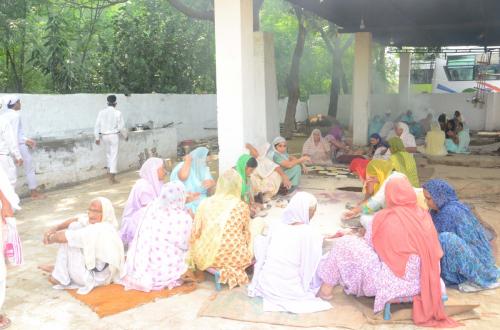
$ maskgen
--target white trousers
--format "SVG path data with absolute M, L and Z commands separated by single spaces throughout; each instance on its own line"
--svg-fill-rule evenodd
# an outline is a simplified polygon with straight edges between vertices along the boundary
M 101 138 L 104 147 L 105 147 L 106 152 L 107 166 L 110 174 L 116 174 L 117 172 L 118 149 L 119 145 L 119 134 L 110 134 L 108 135 L 102 135 Z
M 12 158 L 10 155 L 0 155 L 0 165 L 7 175 L 9 180 L 11 184 L 14 188 L 17 180 L 17 174 L 16 167 Z
M 1 250 L 0 257 L 0 312 L 1 310 L 5 299 L 6 283 L 6 269 L 4 257 L 3 248 Z M 0 223 L 0 241 L 2 244 L 1 246 L 3 247 L 3 227 L 6 226 L 2 223 Z
M 35 175 L 35 170 L 32 157 L 29 148 L 26 144 L 19 144 L 19 148 L 23 161 L 23 165 L 28 185 L 29 189 L 33 190 L 37 188 L 37 183 Z

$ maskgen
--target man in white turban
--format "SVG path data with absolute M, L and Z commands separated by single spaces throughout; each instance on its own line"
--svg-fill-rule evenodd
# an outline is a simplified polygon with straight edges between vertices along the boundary
M 20 112 L 21 108 L 21 101 L 19 95 L 12 95 L 6 98 L 6 111 L 2 114 L 9 122 L 11 126 L 21 154 L 28 186 L 30 190 L 32 199 L 37 199 L 44 197 L 40 194 L 37 189 L 37 183 L 35 173 L 35 169 L 30 149 L 34 149 L 36 146 L 36 141 L 26 137 L 24 133 Z

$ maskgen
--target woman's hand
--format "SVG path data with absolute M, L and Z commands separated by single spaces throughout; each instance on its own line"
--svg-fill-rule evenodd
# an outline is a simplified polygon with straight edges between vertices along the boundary
M 186 204 L 192 202 L 196 200 L 200 197 L 200 193 L 198 192 L 187 192 L 186 195 Z
M 289 178 L 285 175 L 283 178 L 283 183 L 282 181 L 283 186 L 287 189 L 290 189 L 292 187 L 292 183 Z
M 56 233 L 57 231 L 57 229 L 53 227 L 53 228 L 48 229 L 44 234 L 43 237 L 43 243 L 45 244 L 49 244 L 48 240 L 49 236 Z
M 299 160 L 300 163 L 309 162 L 311 161 L 311 158 L 307 155 L 303 155 L 305 156 L 302 156 Z
M 303 164 L 301 164 L 302 170 L 303 173 L 306 174 L 308 173 L 308 170 L 307 166 L 306 166 Z
M 211 188 L 215 185 L 215 181 L 211 179 L 206 180 L 202 181 L 202 185 L 205 189 L 209 190 Z
M 352 219 L 359 215 L 361 212 L 361 208 L 359 207 L 355 207 L 350 210 L 347 211 L 342 214 L 342 219 L 347 220 Z

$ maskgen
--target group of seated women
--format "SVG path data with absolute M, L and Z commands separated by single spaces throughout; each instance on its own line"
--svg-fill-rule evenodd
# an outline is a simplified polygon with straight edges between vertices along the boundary
M 380 312 L 386 303 L 396 298 L 413 297 L 413 318 L 416 325 L 445 327 L 457 325 L 445 313 L 441 296 L 444 289 L 441 280 L 466 292 L 496 288 L 499 274 L 485 231 L 472 211 L 458 199 L 452 187 L 443 180 L 431 180 L 420 188 L 417 176 L 407 164 L 407 151 L 398 137 L 389 140 L 391 160 L 353 160 L 351 167 L 364 183 L 365 199 L 343 216 L 350 218 L 360 214 L 364 232 L 340 232 L 328 238 L 332 240 L 332 249 L 324 256 L 322 250 L 324 237 L 310 224 L 318 207 L 317 199 L 308 192 L 298 192 L 292 197 L 281 218 L 271 223 L 268 229 L 252 238 L 249 196 L 254 174 L 282 177 L 275 164 L 286 156 L 286 146 L 273 145 L 275 165 L 269 163 L 259 174 L 259 150 L 250 147 L 251 155 L 241 155 L 236 165 L 219 176 L 213 196 L 208 194 L 215 183 L 206 166 L 206 150 L 196 151 L 173 171 L 171 181 L 163 185 L 165 173 L 162 161 L 154 158 L 147 161 L 140 170 L 140 178 L 132 189 L 124 211 L 120 234 L 112 203 L 104 197 L 91 201 L 87 216 L 70 219 L 47 231 L 44 236 L 45 244 L 60 243 L 55 265 L 45 269 L 51 272 L 51 282 L 62 288 L 78 288 L 78 293 L 85 294 L 95 287 L 116 281 L 126 288 L 148 292 L 181 285 L 186 271 L 191 265 L 201 270 L 216 269 L 220 277 L 219 282 L 228 284 L 229 288 L 250 283 L 245 270 L 255 262 L 253 278 L 248 287 L 248 296 L 263 297 L 263 310 L 305 313 L 329 309 L 334 286 L 342 286 L 346 294 L 375 297 L 374 312 Z M 192 162 L 183 175 L 184 181 L 180 176 L 186 162 Z M 124 243 L 128 247 L 125 259 Z

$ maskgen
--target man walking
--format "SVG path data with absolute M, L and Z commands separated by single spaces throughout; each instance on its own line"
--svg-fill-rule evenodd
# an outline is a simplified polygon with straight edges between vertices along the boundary
M 14 187 L 17 180 L 17 174 L 15 162 L 18 166 L 22 165 L 23 161 L 18 147 L 17 140 L 14 135 L 11 125 L 7 118 L 3 115 L 0 118 L 0 166 L 7 176 L 12 187 Z M 7 110 L 2 109 L 2 114 Z
M 28 185 L 32 199 L 39 199 L 45 197 L 38 192 L 37 187 L 38 187 L 35 174 L 35 169 L 30 149 L 33 149 L 37 146 L 35 141 L 25 136 L 20 114 L 21 106 L 21 101 L 19 95 L 12 95 L 7 98 L 6 103 L 7 108 L 4 114 L 5 118 L 9 121 L 10 124 L 23 161 L 24 169 Z
M 125 124 L 121 112 L 116 109 L 117 101 L 116 95 L 109 95 L 107 98 L 108 107 L 100 111 L 97 117 L 94 133 L 95 135 L 95 143 L 100 146 L 101 140 L 106 152 L 107 165 L 110 182 L 114 184 L 118 182 L 115 177 L 117 170 L 117 165 L 119 141 L 119 134 L 122 134 L 126 142 L 128 139 L 127 132 L 125 128 Z

